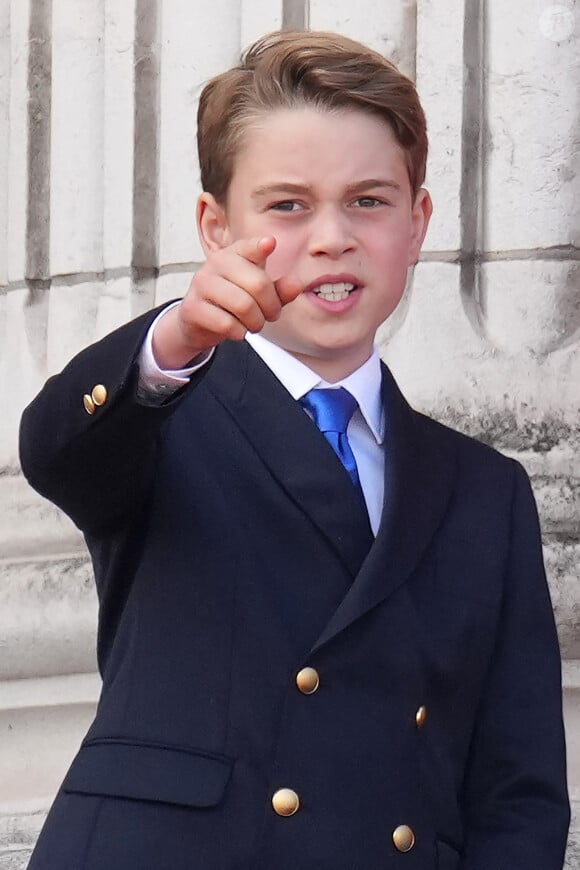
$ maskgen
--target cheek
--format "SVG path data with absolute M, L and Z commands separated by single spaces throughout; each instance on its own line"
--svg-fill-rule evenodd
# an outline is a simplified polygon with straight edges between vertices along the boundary
M 391 260 L 404 258 L 408 252 L 410 244 L 410 236 L 406 228 L 396 227 L 389 227 L 383 231 L 373 228 L 374 231 L 367 236 L 367 248 L 372 250 L 374 257 L 378 259 Z
M 408 239 L 404 240 L 402 238 L 398 244 L 392 239 L 388 240 L 384 239 L 373 248 L 372 258 L 377 267 L 387 275 L 392 276 L 395 280 L 405 275 L 409 266 L 414 260 L 412 253 L 411 246 Z

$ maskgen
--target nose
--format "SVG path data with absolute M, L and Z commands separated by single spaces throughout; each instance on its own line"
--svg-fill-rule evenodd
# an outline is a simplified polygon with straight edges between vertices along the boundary
M 313 256 L 327 256 L 335 259 L 356 248 L 356 243 L 349 218 L 342 209 L 335 207 L 327 207 L 318 211 L 312 216 L 310 226 L 309 253 Z

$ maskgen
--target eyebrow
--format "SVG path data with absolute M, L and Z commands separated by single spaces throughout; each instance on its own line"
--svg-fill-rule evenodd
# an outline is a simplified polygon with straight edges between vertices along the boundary
M 276 194 L 306 194 L 311 192 L 311 187 L 308 185 L 298 184 L 290 182 L 277 182 L 272 184 L 258 187 L 253 191 L 251 195 L 253 199 L 259 199 Z M 347 186 L 346 191 L 347 195 L 352 195 L 358 192 L 377 189 L 384 188 L 400 192 L 402 186 L 393 180 L 389 179 L 370 178 L 362 180 Z

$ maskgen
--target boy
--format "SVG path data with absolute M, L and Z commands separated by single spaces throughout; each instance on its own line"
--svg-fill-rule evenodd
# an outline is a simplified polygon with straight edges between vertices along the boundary
M 249 50 L 239 66 L 207 84 L 199 108 L 198 140 L 204 192 L 198 203 L 198 227 L 207 258 L 182 301 L 129 324 L 76 357 L 27 409 L 22 422 L 22 467 L 33 485 L 67 511 L 84 533 L 93 559 L 100 602 L 98 654 L 104 687 L 96 718 L 61 788 L 29 866 L 35 870 L 186 870 L 307 870 L 556 870 L 562 866 L 568 822 L 558 648 L 543 570 L 536 513 L 527 478 L 518 464 L 410 410 L 373 347 L 375 331 L 401 299 L 408 267 L 417 260 L 432 211 L 423 183 L 427 148 L 424 117 L 413 85 L 381 56 L 339 35 L 288 32 L 265 37 Z

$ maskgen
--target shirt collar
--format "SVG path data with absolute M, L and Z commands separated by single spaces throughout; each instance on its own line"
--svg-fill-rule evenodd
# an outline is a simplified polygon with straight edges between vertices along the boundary
M 382 378 L 379 353 L 375 347 L 369 359 L 354 372 L 338 382 L 331 384 L 325 381 L 298 359 L 284 349 L 258 334 L 247 333 L 246 340 L 295 400 L 300 400 L 313 388 L 334 388 L 343 387 L 349 391 L 357 401 L 362 415 L 378 444 L 382 444 L 384 439 L 384 416 L 381 395 L 381 384 Z

